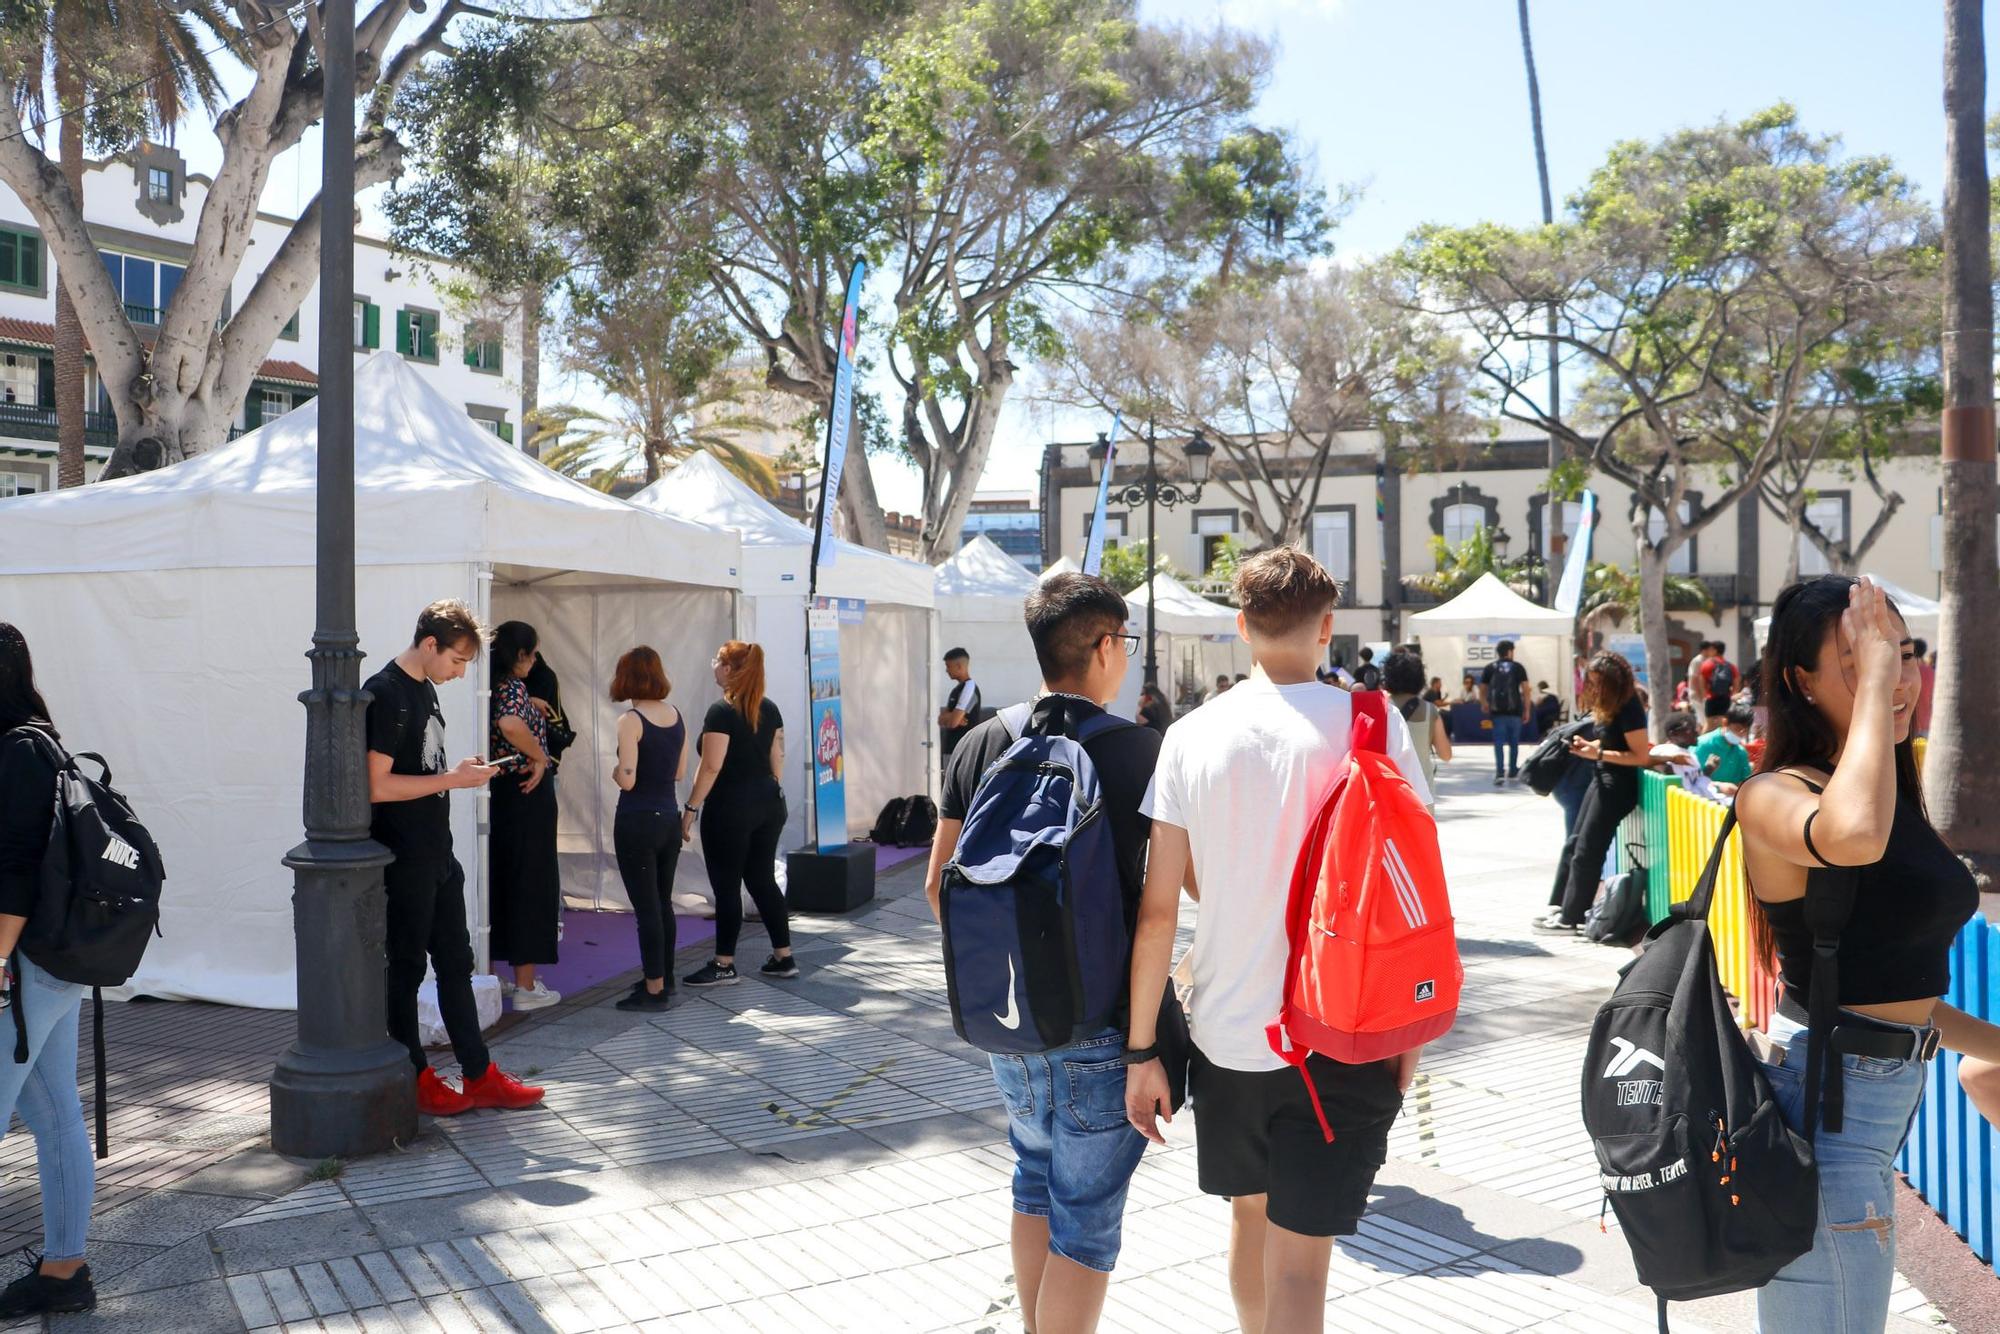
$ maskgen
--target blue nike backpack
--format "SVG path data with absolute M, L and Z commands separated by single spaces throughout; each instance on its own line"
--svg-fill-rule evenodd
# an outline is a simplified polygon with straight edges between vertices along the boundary
M 1082 742 L 1133 723 L 1105 713 L 1081 724 L 1077 736 L 1025 734 L 1030 706 L 1016 705 L 1000 713 L 1015 742 L 983 773 L 964 819 L 954 857 L 942 871 L 941 912 L 949 1003 L 956 1033 L 986 1053 L 1043 1053 L 1103 1031 L 1127 988 L 1130 945 L 1114 845 L 1097 774 Z

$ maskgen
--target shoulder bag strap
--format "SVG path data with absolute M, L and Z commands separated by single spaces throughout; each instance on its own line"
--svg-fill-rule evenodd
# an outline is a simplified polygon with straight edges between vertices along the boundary
M 1012 705 L 999 710 L 998 715 L 1010 738 L 1017 740 L 1023 735 L 1032 715 L 1033 706 L 1031 702 Z
M 1388 725 L 1386 696 L 1377 691 L 1358 690 L 1349 693 L 1354 723 L 1366 718 L 1372 725 L 1363 741 L 1357 748 L 1377 752 L 1386 752 Z M 1357 726 L 1355 733 L 1361 732 Z
M 1827 867 L 1808 870 L 1804 917 L 1813 934 L 1813 969 L 1808 998 L 1808 1053 L 1805 1080 L 1805 1137 L 1811 1143 L 1817 1123 L 1836 1133 L 1842 1130 L 1844 1103 L 1843 1064 L 1831 1051 L 1831 1035 L 1838 1022 L 1839 996 L 1838 949 L 1842 933 L 1852 913 L 1859 886 L 1859 867 Z

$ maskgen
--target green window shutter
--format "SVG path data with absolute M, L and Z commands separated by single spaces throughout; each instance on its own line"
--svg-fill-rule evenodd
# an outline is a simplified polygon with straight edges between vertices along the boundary
M 380 343 L 380 308 L 372 303 L 364 305 L 363 320 L 363 347 L 369 350 L 379 349 Z
M 41 286 L 42 263 L 41 259 L 42 239 L 38 236 L 23 237 L 21 272 L 23 286 Z
M 439 354 L 437 345 L 438 321 L 436 315 L 425 315 L 420 322 L 420 331 L 419 354 L 425 360 L 436 362 Z
M 488 369 L 496 373 L 501 373 L 503 369 L 503 357 L 504 341 L 499 339 L 495 339 L 487 344 L 487 351 L 486 364 Z
M 411 313 L 407 310 L 398 310 L 397 315 L 397 332 L 396 351 L 406 357 L 414 355 Z
M 245 401 L 244 416 L 246 430 L 256 430 L 262 423 L 262 391 L 253 386 Z
M 499 438 L 510 445 L 514 443 L 514 429 L 511 423 L 505 421 L 498 423 L 498 430 Z
M 469 332 L 464 341 L 463 361 L 467 366 L 476 368 L 480 365 L 481 345 Z

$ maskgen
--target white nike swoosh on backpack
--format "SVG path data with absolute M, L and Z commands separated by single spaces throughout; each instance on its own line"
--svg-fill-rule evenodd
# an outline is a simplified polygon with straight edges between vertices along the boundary
M 1019 1028 L 1021 1020 L 1015 994 L 1015 974 L 1013 962 L 1010 955 L 1009 961 L 1009 974 L 1007 990 L 1007 1004 L 1003 1013 L 996 1015 L 997 1020 L 1005 1029 L 1014 1030 Z

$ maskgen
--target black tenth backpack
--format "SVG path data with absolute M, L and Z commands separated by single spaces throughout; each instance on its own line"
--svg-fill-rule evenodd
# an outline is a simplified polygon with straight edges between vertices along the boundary
M 52 736 L 36 727 L 17 728 L 38 744 L 57 769 L 50 835 L 33 906 L 17 950 L 58 980 L 93 987 L 98 1156 L 107 1157 L 107 1096 L 101 987 L 124 985 L 133 975 L 158 927 L 163 864 L 155 842 L 111 783 L 109 767 L 96 753 L 70 756 Z M 23 1003 L 27 989 L 17 982 L 13 994 L 17 1064 L 29 1059 Z M 98 780 L 86 776 L 77 761 L 93 760 L 103 772 Z
M 1818 1096 L 1839 991 L 1833 953 L 1853 902 L 1853 873 L 1814 871 L 1808 876 L 1807 917 L 1815 935 L 1804 1137 L 1788 1128 L 1730 1007 L 1719 977 L 1707 919 L 1720 864 L 1736 821 L 1732 810 L 1693 894 L 1648 933 L 1647 944 L 1596 1016 L 1582 1072 L 1582 1111 L 1599 1160 L 1603 1189 L 1630 1245 L 1640 1280 L 1656 1292 L 1661 1330 L 1666 1329 L 1666 1303 L 1759 1287 L 1812 1246 L 1818 1211 L 1818 1184 L 1811 1139 L 1821 1108 Z M 1825 1093 L 1825 1124 L 1839 1129 L 1839 1063 L 1834 1059 Z

